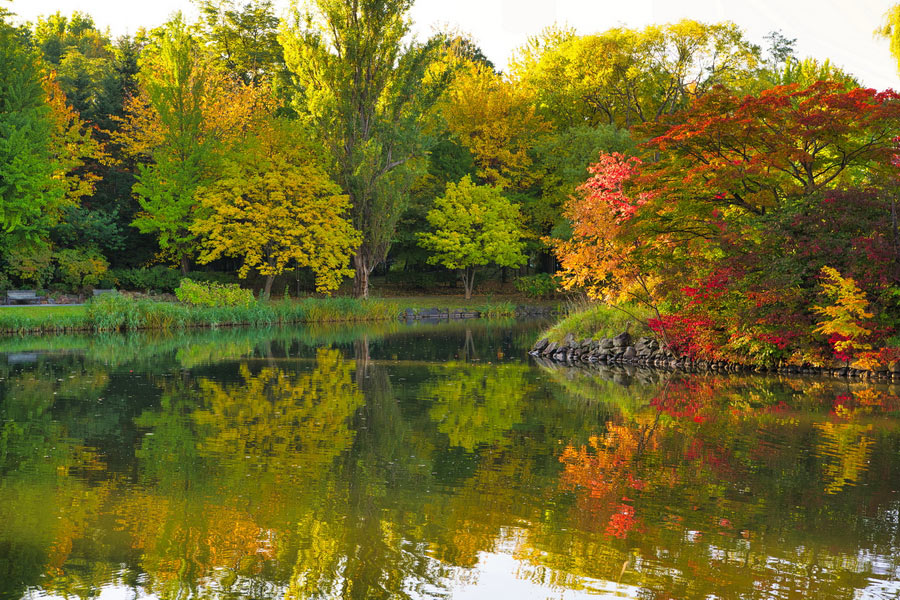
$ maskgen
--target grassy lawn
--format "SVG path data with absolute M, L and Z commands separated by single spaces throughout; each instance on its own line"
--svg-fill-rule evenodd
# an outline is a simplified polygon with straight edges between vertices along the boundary
M 65 316 L 80 316 L 86 313 L 86 306 L 74 306 L 26 305 L 24 306 L 0 306 L 0 315 L 5 316 L 12 316 L 28 318 L 51 318 Z

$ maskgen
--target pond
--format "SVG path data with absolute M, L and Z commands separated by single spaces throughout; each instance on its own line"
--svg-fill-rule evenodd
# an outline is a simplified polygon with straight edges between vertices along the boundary
M 835 380 L 675 375 L 636 370 L 578 370 L 541 366 L 525 355 L 543 323 L 473 321 L 465 323 L 210 331 L 171 335 L 37 337 L 0 340 L 0 598 L 449 598 L 456 599 L 539 598 L 898 598 L 900 587 L 900 390 Z

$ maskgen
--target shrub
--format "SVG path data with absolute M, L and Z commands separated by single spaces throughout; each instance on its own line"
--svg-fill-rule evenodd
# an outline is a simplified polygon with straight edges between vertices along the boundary
M 430 291 L 439 286 L 446 286 L 454 284 L 458 276 L 453 271 L 447 270 L 423 272 L 419 271 L 392 271 L 387 272 L 385 276 L 385 283 L 401 289 L 418 290 Z
M 478 309 L 482 317 L 492 319 L 515 316 L 516 306 L 511 302 L 506 301 L 502 302 L 488 303 Z
M 116 269 L 110 270 L 102 279 L 105 286 L 110 287 L 116 286 L 121 289 L 135 291 L 143 291 L 154 290 L 159 292 L 172 293 L 179 286 L 182 279 L 187 278 L 193 281 L 203 281 L 221 283 L 236 283 L 236 278 L 232 273 L 211 272 L 199 271 L 190 273 L 186 276 L 179 271 L 162 265 L 158 265 L 150 268 Z
M 233 306 L 248 307 L 254 305 L 256 301 L 251 290 L 243 289 L 235 284 L 221 284 L 213 282 L 196 282 L 184 277 L 180 283 L 179 287 L 174 290 L 178 300 L 184 303 L 197 306 L 218 307 L 229 307 Z
M 154 290 L 162 292 L 172 292 L 179 285 L 182 275 L 177 271 L 164 266 L 156 266 L 148 269 L 115 269 L 108 272 L 107 279 L 112 279 L 117 287 L 127 290 L 140 291 Z
M 48 245 L 36 245 L 27 247 L 18 247 L 10 249 L 6 256 L 7 272 L 15 278 L 33 285 L 38 288 L 42 288 L 50 279 L 53 272 L 52 253 Z
M 59 281 L 74 290 L 89 286 L 97 285 L 108 269 L 108 264 L 105 258 L 97 251 L 93 249 L 83 250 L 67 249 L 56 252 L 55 257 L 58 267 Z
M 541 298 L 549 296 L 556 292 L 558 288 L 558 282 L 556 278 L 546 273 L 540 273 L 535 275 L 523 276 L 516 279 L 515 284 L 517 290 L 524 295 L 530 298 Z

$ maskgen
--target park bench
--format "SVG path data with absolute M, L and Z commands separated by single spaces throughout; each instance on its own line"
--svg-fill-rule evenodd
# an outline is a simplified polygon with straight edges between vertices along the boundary
M 6 292 L 7 304 L 15 304 L 19 303 L 28 304 L 36 304 L 45 298 L 42 296 L 38 296 L 36 290 L 10 290 Z

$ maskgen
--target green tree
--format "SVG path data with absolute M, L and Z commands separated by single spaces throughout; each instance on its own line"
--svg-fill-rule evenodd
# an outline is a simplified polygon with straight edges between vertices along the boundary
M 157 42 L 144 49 L 142 55 L 139 93 L 130 99 L 120 130 L 114 133 L 114 139 L 127 153 L 140 161 L 133 191 L 142 209 L 132 223 L 142 232 L 157 235 L 160 248 L 181 264 L 182 272 L 187 272 L 198 245 L 197 235 L 190 229 L 196 218 L 198 189 L 214 181 L 222 158 L 265 112 L 266 95 L 262 90 L 233 81 L 211 63 L 179 15 L 156 33 Z
M 406 16 L 413 0 L 312 0 L 302 12 L 295 6 L 292 22 L 283 27 L 280 39 L 285 49 L 286 62 L 297 83 L 296 109 L 316 127 L 331 156 L 334 177 L 351 200 L 352 224 L 364 237 L 353 258 L 355 295 L 367 298 L 371 271 L 385 258 L 390 247 L 397 223 L 407 202 L 408 191 L 421 167 L 417 158 L 423 155 L 428 142 L 425 114 L 434 103 L 445 80 L 442 74 L 429 73 L 428 68 L 437 56 L 438 43 L 403 45 L 410 29 Z
M 42 84 L 42 73 L 38 57 L 28 49 L 19 31 L 0 21 L 0 226 L 6 234 L 14 234 L 17 238 L 34 241 L 42 237 L 67 197 L 68 185 L 58 176 L 61 166 L 51 146 L 57 124 L 45 90 Z
M 655 120 L 687 106 L 690 101 L 720 84 L 740 88 L 752 80 L 760 58 L 760 50 L 744 38 L 741 30 L 732 23 L 707 24 L 689 20 L 672 24 L 647 27 L 641 30 L 618 28 L 594 35 L 576 37 L 570 32 L 551 31 L 546 41 L 533 43 L 521 52 L 514 64 L 513 72 L 524 85 L 534 90 L 543 115 L 557 126 L 606 123 L 627 126 Z
M 197 59 L 198 49 L 183 20 L 179 16 L 166 26 L 158 49 L 142 67 L 141 80 L 146 93 L 144 106 L 134 105 L 132 116 L 141 108 L 149 109 L 151 115 L 157 117 L 160 139 L 155 148 L 150 149 L 151 162 L 139 165 L 137 180 L 133 190 L 143 210 L 132 223 L 143 233 L 158 234 L 160 247 L 173 252 L 181 264 L 182 272 L 187 272 L 196 241 L 190 229 L 197 188 L 205 182 L 205 172 L 211 157 L 211 140 L 203 134 L 203 97 L 206 90 L 207 74 Z
M 112 88 L 111 82 L 115 79 L 114 53 L 110 39 L 98 29 L 90 16 L 76 11 L 69 18 L 58 12 L 47 17 L 39 18 L 33 29 L 33 41 L 47 63 L 57 70 L 59 84 L 71 104 L 81 117 L 90 121 L 97 122 L 107 104 L 105 96 Z
M 240 4 L 233 0 L 194 0 L 201 12 L 199 27 L 202 36 L 227 71 L 238 77 L 246 84 L 258 84 L 267 80 L 279 79 L 281 83 L 285 83 L 287 74 L 283 51 L 278 39 L 279 18 L 275 15 L 272 0 L 262 0 Z
M 429 259 L 430 264 L 441 264 L 451 269 L 462 269 L 466 298 L 470 300 L 473 289 L 475 269 L 491 262 L 507 267 L 517 267 L 525 262 L 523 236 L 520 226 L 521 218 L 518 207 L 503 196 L 499 187 L 475 185 L 467 175 L 457 184 L 449 184 L 444 196 L 436 200 L 435 208 L 426 216 L 433 232 L 422 234 L 420 244 L 434 253 Z

